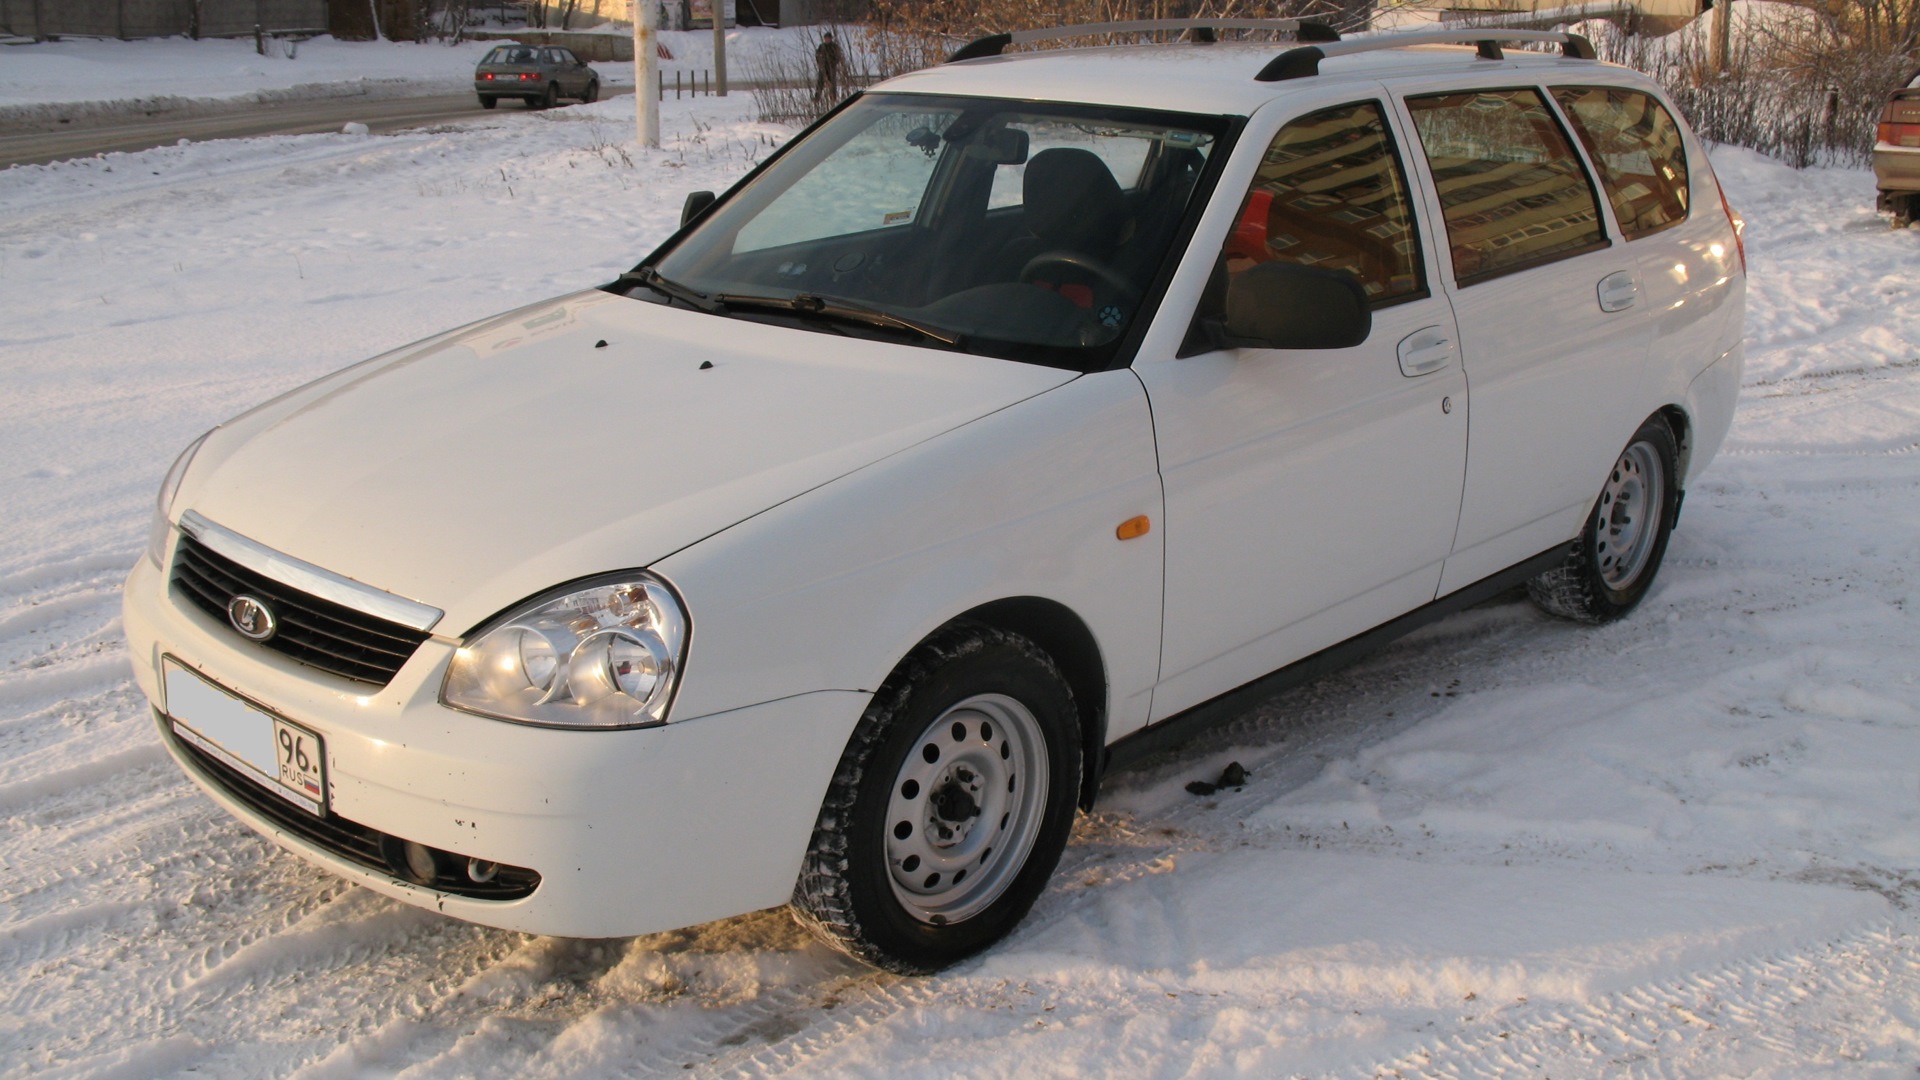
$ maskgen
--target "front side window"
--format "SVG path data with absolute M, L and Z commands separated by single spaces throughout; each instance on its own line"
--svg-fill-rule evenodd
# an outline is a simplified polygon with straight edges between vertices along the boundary
M 649 265 L 661 276 L 711 299 L 703 308 L 721 316 L 788 322 L 838 333 L 900 335 L 902 340 L 1085 370 L 1104 366 L 1139 317 L 1191 206 L 1197 180 L 1228 129 L 1227 119 L 1094 106 L 896 94 L 864 95 L 792 148 Z M 938 332 L 888 327 L 877 314 Z M 660 301 L 665 292 L 629 290 L 631 296 Z
M 1357 278 L 1374 304 L 1426 294 L 1413 215 L 1403 171 L 1379 104 L 1367 102 L 1319 111 L 1286 124 L 1268 147 L 1223 252 L 1230 275 L 1267 261 L 1281 261 L 1349 272 Z
M 1688 210 L 1688 166 L 1679 127 L 1664 107 L 1650 93 L 1615 87 L 1558 87 L 1553 91 L 1598 170 L 1625 238 L 1631 240 L 1657 232 L 1685 220 Z
M 1406 99 L 1442 203 L 1455 280 L 1462 285 L 1607 245 L 1595 192 L 1562 129 L 1538 91 L 1527 88 L 1446 94 Z

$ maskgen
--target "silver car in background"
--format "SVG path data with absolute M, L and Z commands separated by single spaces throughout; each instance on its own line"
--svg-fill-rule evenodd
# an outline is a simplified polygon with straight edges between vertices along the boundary
M 541 109 L 554 107 L 562 96 L 589 103 L 597 100 L 600 88 L 599 77 L 592 67 L 565 48 L 511 43 L 495 47 L 477 65 L 473 82 L 480 106 L 493 109 L 503 97 L 520 98 L 531 108 Z

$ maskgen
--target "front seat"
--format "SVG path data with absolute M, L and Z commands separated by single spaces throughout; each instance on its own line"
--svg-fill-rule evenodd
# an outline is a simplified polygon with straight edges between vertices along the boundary
M 1120 285 L 1082 267 L 1111 267 L 1127 228 L 1127 210 L 1123 193 L 1105 162 L 1092 152 L 1080 148 L 1058 147 L 1042 151 L 1027 163 L 1023 178 L 1023 223 L 1029 235 L 1011 240 L 998 259 L 1008 278 L 1018 278 L 1031 266 L 1026 278 L 1043 288 L 1050 288 L 1085 310 L 1119 299 Z M 1037 257 L 1059 254 L 1062 261 L 1032 264 Z

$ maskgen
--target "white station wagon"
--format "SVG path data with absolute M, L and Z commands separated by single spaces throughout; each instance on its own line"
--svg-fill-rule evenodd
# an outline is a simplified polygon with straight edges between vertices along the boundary
M 183 454 L 162 487 L 150 551 L 126 585 L 125 629 L 165 744 L 189 776 L 235 816 L 306 859 L 386 895 L 490 926 L 585 938 L 661 931 L 782 904 L 838 948 L 893 971 L 927 972 L 987 946 L 1015 926 L 1041 892 L 1104 771 L 1422 624 L 1524 582 L 1549 611 L 1594 622 L 1624 615 L 1649 591 L 1689 483 L 1723 441 L 1739 384 L 1745 273 L 1740 235 L 1701 146 L 1656 85 L 1558 31 L 1430 31 L 1344 40 L 1309 23 L 1292 43 L 1215 42 L 1204 19 L 1180 43 L 998 55 L 1005 45 L 1106 27 L 1000 35 L 857 95 L 718 198 L 697 192 L 677 233 L 620 281 L 427 339 L 288 393 L 212 430 Z

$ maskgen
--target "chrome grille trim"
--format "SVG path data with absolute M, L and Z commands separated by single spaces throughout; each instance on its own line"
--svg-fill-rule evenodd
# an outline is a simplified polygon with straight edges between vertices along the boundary
M 421 631 L 430 631 L 445 614 L 440 609 L 373 587 L 294 558 L 224 528 L 189 509 L 182 516 L 178 527 L 205 547 L 246 568 L 278 582 L 367 615 Z
M 176 545 L 171 574 L 173 596 L 205 612 L 223 628 L 236 630 L 229 607 L 240 595 L 266 604 L 276 615 L 278 631 L 254 644 L 312 668 L 353 681 L 378 686 L 388 685 L 429 634 L 352 609 L 294 588 L 236 562 L 200 543 L 195 537 L 183 534 Z

